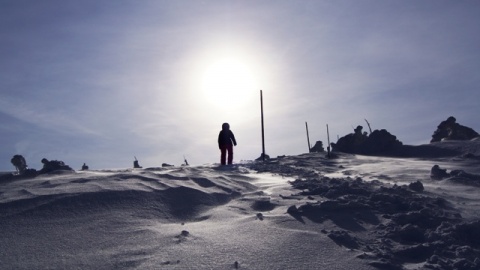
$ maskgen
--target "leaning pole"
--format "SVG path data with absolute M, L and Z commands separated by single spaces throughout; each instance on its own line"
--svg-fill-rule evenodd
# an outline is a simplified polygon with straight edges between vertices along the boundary
M 265 147 L 264 130 L 264 124 L 263 107 L 263 97 L 262 90 L 260 90 L 260 96 L 261 114 L 261 124 L 262 142 L 262 160 L 265 161 Z
M 311 150 L 311 143 L 310 145 L 309 135 L 308 126 L 307 122 L 305 122 L 306 128 L 307 141 L 308 145 L 308 150 L 309 154 Z

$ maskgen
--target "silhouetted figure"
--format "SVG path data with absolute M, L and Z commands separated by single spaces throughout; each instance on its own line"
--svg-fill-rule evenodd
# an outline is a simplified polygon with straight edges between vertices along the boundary
M 14 155 L 12 159 L 11 158 L 11 162 L 15 167 L 18 175 L 19 174 L 23 174 L 27 171 L 28 167 L 26 163 L 25 158 L 21 155 Z
M 82 169 L 80 170 L 88 170 L 89 168 L 85 163 L 82 165 Z
M 139 164 L 139 163 L 136 157 L 134 157 L 135 159 L 133 163 L 133 167 L 136 168 L 142 168 Z
M 227 154 L 228 156 L 228 164 L 232 164 L 233 162 L 233 146 L 236 146 L 237 144 L 233 133 L 230 129 L 230 127 L 228 123 L 223 123 L 222 125 L 222 129 L 219 134 L 218 139 L 218 145 L 221 152 L 221 158 L 220 160 L 222 165 L 226 165 Z

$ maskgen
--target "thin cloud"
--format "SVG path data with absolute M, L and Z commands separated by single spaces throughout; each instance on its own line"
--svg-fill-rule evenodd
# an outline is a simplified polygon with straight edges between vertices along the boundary
M 44 110 L 35 109 L 34 105 L 23 102 L 13 100 L 6 98 L 2 98 L 0 101 L 0 110 L 4 113 L 19 121 L 26 122 L 39 128 L 50 130 L 57 133 L 74 134 L 79 134 L 100 136 L 101 134 L 96 131 L 85 126 L 79 123 L 74 119 L 60 112 L 48 112 Z

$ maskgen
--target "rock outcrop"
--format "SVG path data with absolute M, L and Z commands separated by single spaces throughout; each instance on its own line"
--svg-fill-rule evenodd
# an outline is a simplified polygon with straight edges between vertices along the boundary
M 45 158 L 44 157 L 41 161 L 43 165 L 43 168 L 37 173 L 42 174 L 50 173 L 58 171 L 69 171 L 73 172 L 74 171 L 71 167 L 67 165 L 62 161 L 54 160 L 50 160 L 50 161 Z
M 374 130 L 369 136 L 366 132 L 362 132 L 363 126 L 357 126 L 353 133 L 347 135 L 339 139 L 336 143 L 332 143 L 332 147 L 334 151 L 338 151 L 348 153 L 356 154 L 373 155 L 378 155 L 387 154 L 391 153 L 396 150 L 403 145 L 395 136 L 391 134 L 385 129 L 379 130 Z
M 431 143 L 440 141 L 445 140 L 470 140 L 480 136 L 480 134 L 471 128 L 461 125 L 457 123 L 455 117 L 450 116 L 447 120 L 443 121 L 438 125 L 437 129 L 432 136 Z
M 311 154 L 313 152 L 323 152 L 325 151 L 323 146 L 323 142 L 321 141 L 317 141 L 313 147 L 311 148 L 310 149 Z

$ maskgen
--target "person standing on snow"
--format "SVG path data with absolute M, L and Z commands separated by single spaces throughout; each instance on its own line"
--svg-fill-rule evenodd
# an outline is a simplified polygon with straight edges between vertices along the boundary
M 226 157 L 228 153 L 228 165 L 232 164 L 233 160 L 233 146 L 236 146 L 237 144 L 233 133 L 230 129 L 230 127 L 228 123 L 223 123 L 222 125 L 222 129 L 219 134 L 218 138 L 218 142 L 219 148 L 221 151 L 221 165 L 225 165 L 226 163 Z

